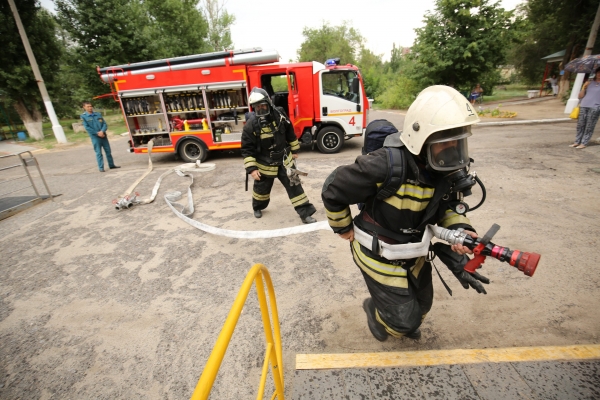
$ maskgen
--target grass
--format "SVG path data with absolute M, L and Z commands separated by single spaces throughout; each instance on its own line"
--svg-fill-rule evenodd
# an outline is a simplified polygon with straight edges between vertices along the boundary
M 484 93 L 483 103 L 481 104 L 477 103 L 476 106 L 484 106 L 488 103 L 495 103 L 509 100 L 514 99 L 522 99 L 527 98 L 527 90 L 539 90 L 539 86 L 533 87 L 525 85 L 519 84 L 510 84 L 508 85 L 502 85 L 495 87 L 493 95 L 489 95 Z M 374 103 L 372 110 L 380 110 L 385 108 L 379 103 Z
M 483 105 L 489 102 L 493 102 L 504 101 L 509 99 L 522 98 L 527 98 L 527 90 L 539 90 L 539 87 L 530 87 L 525 85 L 517 84 L 512 84 L 495 87 L 493 95 L 486 95 L 484 91 Z
M 108 126 L 108 137 L 121 134 L 123 132 L 127 131 L 123 117 L 120 110 L 106 110 L 106 113 L 103 112 Z M 89 135 L 85 132 L 80 132 L 76 133 L 72 128 L 72 124 L 81 122 L 79 118 L 75 119 L 61 119 L 59 122 L 63 129 L 68 142 L 72 144 L 78 144 L 90 142 Z M 49 149 L 53 148 L 58 144 L 53 131 L 51 122 L 44 122 L 42 125 L 44 136 L 44 140 L 38 141 L 28 137 L 24 142 L 34 147 Z

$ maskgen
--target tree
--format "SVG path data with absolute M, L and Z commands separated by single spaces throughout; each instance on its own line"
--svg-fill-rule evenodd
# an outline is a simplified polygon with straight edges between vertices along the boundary
M 199 0 L 145 0 L 144 5 L 152 22 L 148 28 L 153 44 L 150 48 L 150 59 L 167 58 L 202 53 L 212 51 L 209 40 L 209 24 L 199 8 Z
M 231 37 L 230 27 L 235 23 L 235 16 L 228 13 L 225 9 L 225 2 L 221 3 L 217 0 L 202 0 L 201 4 L 204 11 L 204 15 L 208 23 L 208 42 L 211 47 L 212 51 L 219 51 L 233 48 L 233 44 Z
M 74 65 L 81 71 L 89 96 L 100 94 L 107 91 L 107 87 L 101 82 L 96 71 L 96 66 L 102 67 L 205 52 L 210 49 L 206 41 L 208 26 L 201 12 L 197 7 L 199 0 L 56 0 L 57 18 L 73 43 Z
M 546 62 L 540 58 L 562 50 L 566 50 L 562 64 L 564 65 L 574 58 L 582 57 L 600 0 L 530 0 L 519 9 L 520 14 L 524 17 L 524 22 L 517 30 L 519 40 L 510 51 L 510 59 L 515 66 L 528 83 L 539 83 L 542 78 Z M 568 82 L 568 73 L 563 76 L 563 82 Z M 561 93 L 568 88 L 564 83 L 561 87 Z M 595 42 L 599 43 L 600 37 Z
M 0 62 L 2 66 L 0 70 L 0 90 L 5 98 L 10 102 L 19 115 L 31 137 L 37 140 L 43 140 L 42 123 L 42 114 L 40 110 L 41 95 L 17 28 L 15 20 L 7 0 L 0 0 Z M 56 36 L 56 25 L 51 15 L 40 6 L 37 0 L 21 0 L 15 2 L 22 22 L 42 76 L 49 89 L 54 81 L 63 49 L 61 43 Z
M 360 70 L 365 88 L 366 95 L 370 98 L 374 98 L 380 93 L 383 76 L 383 68 L 382 55 L 376 55 L 370 50 L 362 47 L 357 64 Z
M 384 108 L 401 109 L 407 109 L 412 103 L 421 89 L 417 81 L 412 78 L 415 62 L 404 51 L 403 47 L 396 47 L 395 42 L 391 51 L 390 61 L 383 65 L 384 74 L 381 80 L 381 84 L 382 90 L 375 99 L 377 103 L 381 104 Z
M 494 76 L 489 73 L 505 62 L 505 49 L 512 39 L 511 20 L 513 13 L 499 7 L 499 3 L 492 3 L 488 0 L 436 0 L 435 12 L 425 14 L 425 26 L 416 30 L 417 36 L 411 54 L 416 63 L 415 68 L 411 74 L 423 87 L 433 84 L 444 84 L 465 90 L 470 88 L 479 81 L 489 91 L 496 82 L 484 82 L 482 76 Z
M 308 61 L 318 61 L 324 63 L 327 59 L 339 57 L 342 64 L 356 64 L 361 52 L 363 48 L 364 38 L 360 35 L 359 31 L 351 27 L 349 23 L 345 22 L 340 26 L 330 26 L 328 22 L 323 22 L 321 28 L 312 28 L 304 27 L 303 32 L 304 40 L 300 48 L 297 52 L 299 62 Z

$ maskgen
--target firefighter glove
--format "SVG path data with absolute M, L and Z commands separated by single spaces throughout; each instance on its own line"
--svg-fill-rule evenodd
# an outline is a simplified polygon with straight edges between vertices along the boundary
M 489 279 L 482 275 L 476 272 L 472 273 L 463 270 L 457 273 L 453 272 L 456 277 L 465 289 L 469 289 L 470 286 L 479 293 L 487 294 L 486 290 L 481 283 L 489 284 L 490 283 Z
M 289 165 L 285 166 L 286 170 L 286 173 L 290 181 L 290 186 L 300 185 L 301 183 L 300 175 L 302 175 L 306 176 L 308 174 L 297 169 L 296 162 L 296 160 L 292 160 L 292 161 Z
M 449 268 L 465 289 L 474 288 L 479 293 L 488 294 L 481 283 L 489 284 L 490 280 L 477 272 L 471 273 L 464 270 L 464 267 L 470 259 L 465 255 L 461 255 L 451 250 L 451 246 L 438 242 L 433 245 L 433 249 L 436 256 Z

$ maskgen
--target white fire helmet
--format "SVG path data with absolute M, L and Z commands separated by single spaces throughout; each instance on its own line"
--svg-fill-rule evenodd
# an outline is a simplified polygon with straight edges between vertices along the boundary
M 260 117 L 263 117 L 270 114 L 272 107 L 273 107 L 269 96 L 267 92 L 263 89 L 256 87 L 254 87 L 251 92 L 248 101 L 256 115 Z
M 447 86 L 438 85 L 426 88 L 420 93 L 410 107 L 406 115 L 403 130 L 400 136 L 401 140 L 412 154 L 419 155 L 424 146 L 427 146 L 427 158 L 430 165 L 433 169 L 441 171 L 449 171 L 467 167 L 469 160 L 467 142 L 467 137 L 471 135 L 471 126 L 479 121 L 477 114 L 470 102 L 456 90 Z

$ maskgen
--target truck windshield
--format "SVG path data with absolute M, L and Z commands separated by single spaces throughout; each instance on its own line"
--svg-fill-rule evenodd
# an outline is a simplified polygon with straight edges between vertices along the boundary
M 322 91 L 323 95 L 334 96 L 348 100 L 356 103 L 360 103 L 359 80 L 356 71 L 348 70 L 343 71 L 335 70 L 322 73 Z

